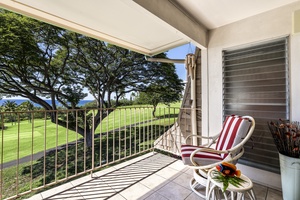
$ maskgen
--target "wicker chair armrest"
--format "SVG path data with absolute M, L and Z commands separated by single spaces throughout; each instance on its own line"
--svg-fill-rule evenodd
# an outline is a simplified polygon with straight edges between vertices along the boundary
M 219 151 L 214 149 L 208 148 L 199 148 L 192 152 L 191 157 L 190 155 L 191 162 L 192 162 L 194 166 L 190 166 L 190 168 L 203 170 L 206 169 L 210 169 L 220 164 L 225 161 L 228 162 L 232 162 L 238 160 L 244 153 L 244 148 L 242 148 L 242 149 L 238 154 L 233 157 L 229 156 L 227 156 L 227 159 L 223 160 L 220 161 L 212 164 L 206 165 L 200 165 L 193 160 L 194 155 L 198 152 L 205 152 L 216 153 L 220 154 L 224 153 L 232 155 L 232 153 L 235 153 L 235 151 L 225 150 L 227 151 Z
M 197 164 L 194 160 L 195 153 L 196 154 L 199 152 L 204 152 L 213 153 L 220 154 L 224 153 L 228 154 L 229 153 L 226 149 L 226 151 L 221 151 L 210 148 L 199 148 L 195 150 L 191 153 L 190 158 L 191 161 L 194 166 L 199 166 L 199 164 Z
M 215 143 L 219 136 L 219 134 L 212 136 L 206 136 L 196 135 L 190 134 L 192 135 L 188 135 L 185 139 L 185 143 L 187 143 L 187 140 L 190 138 L 196 137 L 201 139 L 205 139 L 209 140 L 209 142 L 201 145 L 204 146 L 210 146 Z

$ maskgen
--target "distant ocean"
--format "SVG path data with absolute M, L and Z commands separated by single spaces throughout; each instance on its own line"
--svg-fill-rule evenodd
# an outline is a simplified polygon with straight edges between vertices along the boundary
M 18 105 L 22 104 L 24 102 L 29 101 L 26 99 L 1 99 L 0 101 L 0 105 L 1 107 L 3 103 L 7 101 L 12 101 L 16 103 Z M 94 101 L 92 100 L 81 100 L 78 105 L 78 106 L 82 106 L 86 104 L 87 103 Z M 35 103 L 31 101 L 34 105 L 36 107 L 41 107 L 40 105 Z M 51 105 L 51 100 L 45 100 L 47 103 Z M 56 100 L 57 106 L 61 106 L 61 104 L 57 101 Z

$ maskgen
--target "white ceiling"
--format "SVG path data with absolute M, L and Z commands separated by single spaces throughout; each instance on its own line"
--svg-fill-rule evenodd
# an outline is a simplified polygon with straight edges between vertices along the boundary
M 74 31 L 102 40 L 136 51 L 148 55 L 153 55 L 184 44 L 191 42 L 198 46 L 205 46 L 205 42 L 197 41 L 197 38 L 190 37 L 186 27 L 180 25 L 189 21 L 184 21 L 183 16 L 189 16 L 191 22 L 196 21 L 205 26 L 200 30 L 204 35 L 207 29 L 213 29 L 263 12 L 300 0 L 167 0 L 82 0 L 0 0 L 0 6 L 7 9 Z M 183 15 L 178 15 L 176 8 L 183 12 Z M 205 34 L 202 38 L 206 38 Z
M 209 29 L 214 29 L 246 18 L 252 16 L 286 5 L 300 0 L 172 0 L 182 7 L 193 17 L 202 24 Z

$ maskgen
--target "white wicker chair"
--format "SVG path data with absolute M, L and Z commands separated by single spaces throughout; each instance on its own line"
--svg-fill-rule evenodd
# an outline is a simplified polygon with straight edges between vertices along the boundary
M 206 187 L 207 178 L 207 174 L 208 170 L 212 168 L 225 161 L 235 164 L 239 158 L 243 155 L 244 151 L 243 145 L 249 140 L 254 130 L 255 126 L 255 120 L 250 116 L 244 116 L 230 115 L 232 116 L 227 116 L 224 122 L 222 130 L 219 134 L 211 137 L 206 137 L 195 135 L 191 135 L 186 138 L 186 142 L 190 137 L 196 137 L 209 140 L 209 143 L 199 146 L 195 146 L 187 144 L 187 143 L 181 146 L 181 154 L 183 162 L 190 167 L 194 169 L 194 175 L 190 182 L 190 187 L 195 193 L 205 199 L 205 192 L 199 192 L 199 186 Z

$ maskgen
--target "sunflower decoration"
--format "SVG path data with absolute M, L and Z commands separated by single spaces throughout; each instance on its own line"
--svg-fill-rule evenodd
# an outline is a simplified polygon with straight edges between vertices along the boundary
M 225 192 L 229 185 L 230 184 L 231 184 L 236 187 L 242 186 L 240 185 L 244 182 L 246 181 L 240 178 L 241 174 L 241 171 L 237 169 L 235 165 L 227 162 L 222 162 L 222 163 L 216 166 L 217 171 L 213 171 L 213 179 L 219 182 L 222 182 L 223 184 L 223 192 Z

